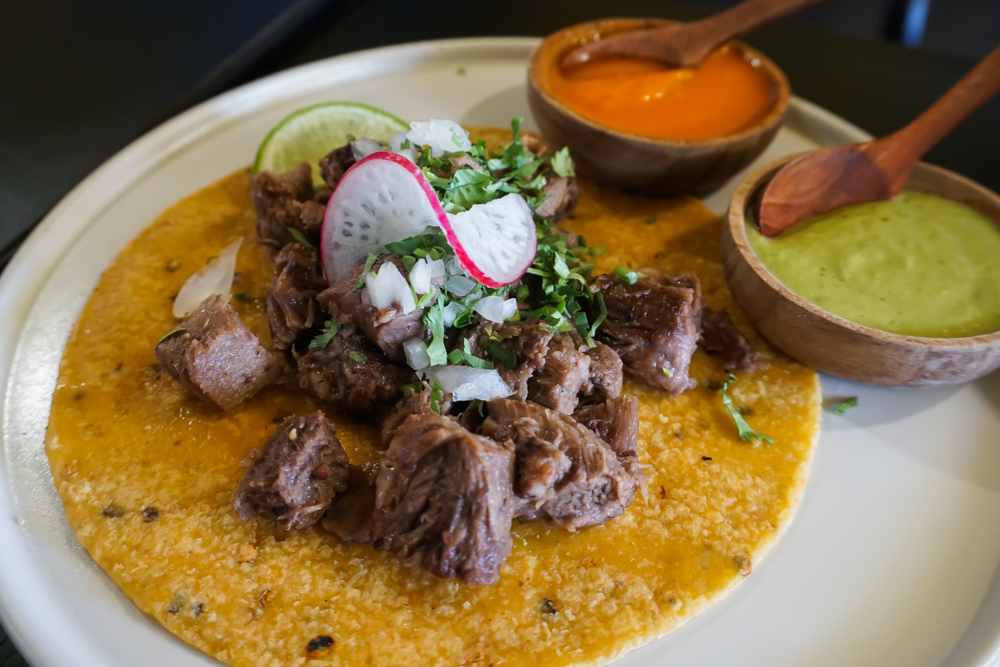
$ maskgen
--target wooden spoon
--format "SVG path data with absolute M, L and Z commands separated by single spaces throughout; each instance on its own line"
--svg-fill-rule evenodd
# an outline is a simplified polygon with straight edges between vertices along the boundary
M 733 8 L 697 22 L 615 34 L 575 49 L 562 60 L 561 67 L 566 72 L 597 57 L 624 56 L 656 59 L 672 67 L 689 67 L 698 65 L 706 56 L 720 45 L 769 21 L 820 0 L 747 0 Z
M 908 126 L 884 138 L 864 143 L 817 151 L 793 161 L 780 170 L 770 182 L 762 195 L 757 219 L 763 236 L 774 236 L 800 220 L 851 204 L 891 199 L 899 194 L 911 171 L 921 156 L 1000 89 L 1000 47 L 998 47 Z

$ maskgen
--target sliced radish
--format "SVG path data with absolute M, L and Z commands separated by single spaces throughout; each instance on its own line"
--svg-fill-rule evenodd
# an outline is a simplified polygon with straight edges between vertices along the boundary
M 333 283 L 353 267 L 364 263 L 369 253 L 383 252 L 385 244 L 426 232 L 427 227 L 440 225 L 449 222 L 433 189 L 420 169 L 407 159 L 393 153 L 381 151 L 360 160 L 344 174 L 326 207 L 321 235 L 321 255 L 328 280 Z
M 461 265 L 474 278 L 488 287 L 495 288 L 505 286 L 519 279 L 530 266 L 537 252 L 536 229 L 530 208 L 520 195 L 510 194 L 483 204 L 478 204 L 458 214 L 447 214 L 441 226 Z
M 178 318 L 184 318 L 190 313 L 195 311 L 199 304 L 210 296 L 218 294 L 224 301 L 229 299 L 234 276 L 237 252 L 244 238 L 240 237 L 207 261 L 201 269 L 188 278 L 178 293 L 173 304 L 173 315 Z

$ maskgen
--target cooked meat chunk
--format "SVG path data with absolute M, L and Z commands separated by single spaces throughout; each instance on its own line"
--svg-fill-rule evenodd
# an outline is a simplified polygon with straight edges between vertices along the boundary
M 335 494 L 345 490 L 348 477 L 348 458 L 335 434 L 335 427 L 318 411 L 311 414 L 286 418 L 267 442 L 258 460 L 248 471 L 237 491 L 233 501 L 234 508 L 240 517 L 247 520 L 256 515 L 272 518 L 285 530 L 302 529 L 320 520 Z
M 260 345 L 257 337 L 248 330 L 232 307 L 218 296 L 214 295 L 204 300 L 179 326 L 184 331 L 161 342 L 155 350 L 158 361 L 164 370 L 204 402 L 228 411 L 278 379 L 283 371 L 283 363 Z
M 702 304 L 700 283 L 694 274 L 683 274 L 673 277 L 652 269 L 641 269 L 645 276 L 631 286 L 612 274 L 600 275 L 593 281 L 592 290 L 602 292 L 608 315 L 598 330 L 598 338 L 617 352 L 623 362 L 625 371 L 648 384 L 678 394 L 692 386 L 689 376 L 689 365 L 699 337 Z
M 504 380 L 515 389 L 515 397 L 521 400 L 526 400 L 529 392 L 529 380 L 535 372 L 544 366 L 550 343 L 555 333 L 553 329 L 537 320 L 525 320 L 516 322 L 506 322 L 499 325 L 489 322 L 485 322 L 474 328 L 468 336 L 473 354 L 491 361 L 495 366 Z M 490 351 L 496 349 L 512 353 L 516 362 L 512 368 L 508 368 L 505 362 Z
M 468 584 L 483 585 L 497 582 L 500 568 L 509 556 L 512 548 L 511 526 L 513 506 L 511 482 L 513 455 L 494 441 L 471 433 L 452 420 L 436 414 L 411 415 L 397 431 L 382 459 L 376 486 L 376 498 L 371 542 L 376 549 L 389 551 L 407 567 L 424 569 L 440 577 L 457 579 Z
M 402 343 L 423 334 L 426 328 L 422 321 L 425 309 L 419 308 L 404 314 L 398 303 L 382 310 L 373 306 L 365 286 L 358 287 L 358 281 L 364 267 L 358 266 L 350 270 L 330 287 L 319 294 L 318 298 L 321 305 L 343 325 L 352 322 L 391 359 L 401 362 L 404 358 Z M 375 262 L 373 269 L 376 273 L 385 262 L 393 262 L 403 276 L 407 275 L 401 258 L 397 255 L 388 255 Z
M 581 402 L 589 404 L 601 403 L 617 397 L 621 394 L 623 379 L 623 364 L 621 359 L 615 351 L 605 344 L 598 342 L 595 347 L 586 350 L 586 354 L 590 358 L 589 379 L 582 392 L 584 398 Z
M 575 208 L 579 200 L 580 190 L 574 179 L 551 175 L 543 189 L 546 193 L 546 197 L 535 211 L 537 215 L 553 223 L 557 223 L 568 217 Z
M 584 352 L 589 348 L 576 333 L 559 332 L 554 335 L 549 343 L 543 366 L 535 372 L 528 382 L 528 399 L 563 414 L 571 414 L 576 408 L 579 394 L 589 382 L 590 376 L 591 357 Z
M 411 369 L 394 363 L 386 357 L 358 331 L 353 324 L 343 325 L 327 346 L 310 350 L 298 360 L 299 383 L 302 388 L 312 393 L 332 408 L 353 417 L 370 417 L 382 414 L 392 407 L 402 396 L 402 386 L 417 380 Z
M 320 174 L 331 190 L 335 189 L 340 180 L 344 174 L 356 161 L 351 144 L 349 143 L 332 151 L 319 161 Z
M 504 399 L 493 399 L 487 403 L 488 416 L 481 429 L 482 433 L 496 440 L 515 452 L 514 487 L 522 501 L 515 515 L 527 519 L 543 517 L 552 524 L 573 530 L 600 524 L 621 514 L 633 501 L 636 491 L 645 481 L 634 452 L 619 456 L 591 430 L 583 427 L 572 418 L 534 404 Z
M 578 422 L 596 433 L 617 455 L 635 453 L 638 443 L 639 423 L 638 400 L 635 396 L 626 395 L 611 399 L 601 404 L 581 407 L 572 415 Z
M 432 389 L 425 387 L 422 391 L 412 393 L 409 398 L 405 398 L 395 405 L 391 413 L 382 421 L 381 442 L 384 448 L 388 447 L 397 430 L 408 417 L 415 414 L 428 414 L 433 413 L 447 415 L 452 405 L 450 392 L 444 392 L 437 404 L 437 410 L 432 405 Z
M 320 227 L 323 219 L 324 207 L 315 197 L 310 166 L 304 162 L 296 168 L 282 175 L 276 175 L 263 171 L 255 175 L 251 183 L 251 197 L 257 216 L 257 231 L 260 242 L 270 247 L 275 252 L 295 240 L 288 228 L 299 230 L 313 245 L 318 245 Z
M 767 368 L 767 363 L 760 354 L 735 326 L 726 310 L 721 308 L 715 310 L 706 308 L 702 318 L 701 335 L 701 344 L 708 353 L 720 353 L 725 369 L 734 372 L 750 372 L 759 368 Z
M 359 466 L 349 465 L 345 489 L 337 493 L 322 520 L 321 524 L 324 529 L 336 535 L 349 544 L 369 542 L 375 501 L 375 481 L 379 464 L 375 462 L 369 462 Z
M 291 243 L 284 247 L 275 259 L 277 275 L 270 287 L 265 300 L 269 323 L 275 348 L 281 350 L 289 348 L 308 330 L 321 325 L 323 316 L 316 295 L 327 286 L 317 252 L 297 243 Z

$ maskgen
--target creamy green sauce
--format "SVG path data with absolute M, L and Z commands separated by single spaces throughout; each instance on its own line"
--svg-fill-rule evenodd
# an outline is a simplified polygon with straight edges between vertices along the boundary
M 753 249 L 770 272 L 795 293 L 830 312 L 861 325 L 898 334 L 931 337 L 959 337 L 983 334 L 1000 329 L 1000 229 L 984 216 L 959 203 L 919 191 L 905 190 L 893 201 L 851 205 L 801 222 L 774 238 L 764 238 L 750 219 L 746 228 Z

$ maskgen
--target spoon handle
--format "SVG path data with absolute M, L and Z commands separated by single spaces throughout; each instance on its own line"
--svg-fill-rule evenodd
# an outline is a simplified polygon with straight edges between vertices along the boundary
M 958 82 L 911 123 L 895 133 L 873 143 L 873 156 L 894 183 L 898 182 L 897 192 L 901 188 L 913 166 L 925 153 L 974 111 L 1000 90 L 1000 46 L 979 63 Z
M 702 20 L 687 25 L 687 42 L 692 45 L 695 41 L 704 45 L 704 52 L 698 60 L 699 61 L 715 48 L 724 43 L 776 18 L 789 14 L 803 7 L 821 1 L 819 0 L 746 0 L 732 8 Z

